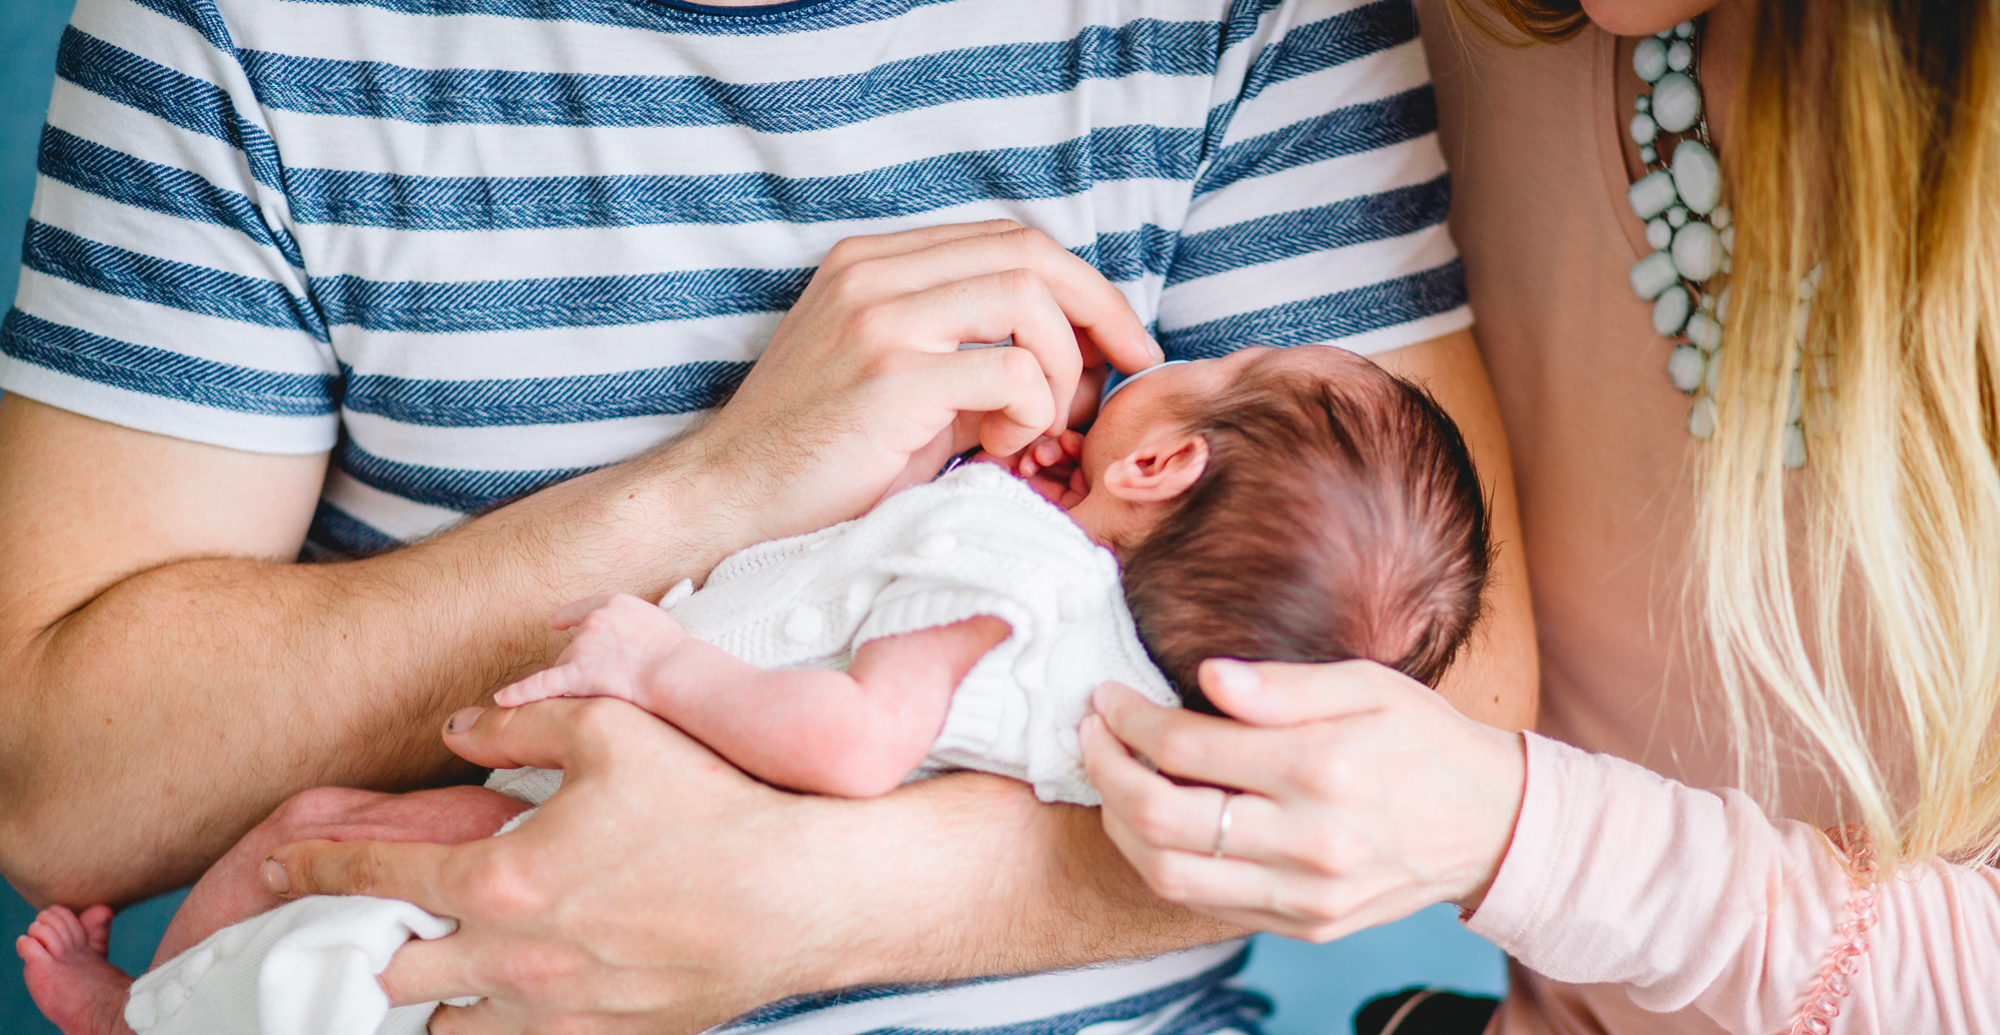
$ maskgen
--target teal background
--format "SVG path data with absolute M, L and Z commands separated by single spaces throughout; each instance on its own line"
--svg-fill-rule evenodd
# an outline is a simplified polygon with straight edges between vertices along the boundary
M 17 287 L 21 243 L 35 176 L 34 153 L 49 100 L 57 42 L 75 0 L 0 0 L 0 105 L 0 300 L 11 306 Z
M 1442 986 L 1489 994 L 1502 993 L 1506 980 L 1502 954 L 1460 926 L 1451 907 L 1439 906 L 1402 921 L 1320 947 L 1261 935 L 1244 981 L 1275 996 L 1279 1008 L 1266 1027 L 1270 1035 L 1325 1035 L 1349 1031 L 1353 1011 L 1367 998 L 1415 984 Z M 0 0 L 0 298 L 11 304 L 17 286 L 22 235 L 34 184 L 35 151 L 51 88 L 56 44 L 74 0 Z M 182 895 L 176 892 L 123 911 L 114 925 L 112 960 L 132 974 L 142 970 Z M 18 966 L 0 956 L 0 1031 L 12 1035 L 56 1035 L 56 1029 L 41 1018 L 27 997 Z M 10 889 L 0 889 L 0 932 L 11 938 L 26 929 L 34 911 Z

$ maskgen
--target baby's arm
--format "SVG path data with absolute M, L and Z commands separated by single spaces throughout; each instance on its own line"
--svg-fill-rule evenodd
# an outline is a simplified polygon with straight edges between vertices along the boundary
M 895 788 L 922 760 L 942 728 L 953 692 L 978 659 L 1009 636 L 1008 623 L 983 615 L 945 626 L 870 641 L 857 650 L 850 671 L 761 669 L 686 634 L 665 611 L 633 596 L 605 599 L 578 622 L 576 638 L 556 666 L 501 691 L 495 702 L 510 707 L 553 696 L 615 696 L 632 702 L 686 730 L 748 772 L 771 783 L 814 793 L 866 798 Z

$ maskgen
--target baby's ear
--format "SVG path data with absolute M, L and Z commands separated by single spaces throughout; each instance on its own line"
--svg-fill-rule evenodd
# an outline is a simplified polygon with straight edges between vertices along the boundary
M 1199 433 L 1182 430 L 1162 430 L 1149 435 L 1130 454 L 1111 463 L 1100 478 L 1100 485 L 1115 497 L 1133 503 L 1163 502 L 1176 498 L 1196 483 L 1204 473 L 1210 456 L 1207 440 Z

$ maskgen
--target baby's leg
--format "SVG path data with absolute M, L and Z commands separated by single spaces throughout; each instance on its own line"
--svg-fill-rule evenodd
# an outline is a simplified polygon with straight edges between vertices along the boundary
M 257 870 L 275 848 L 300 840 L 364 840 L 458 844 L 490 835 L 529 806 L 481 787 L 454 787 L 396 795 L 337 788 L 313 789 L 294 796 L 248 834 L 199 880 L 170 924 L 154 958 L 154 966 L 190 948 L 223 927 L 273 909 L 283 902 L 267 890 Z M 45 911 L 16 946 L 25 963 L 25 978 L 38 1007 L 67 1035 L 130 1035 L 121 1018 L 132 979 L 105 960 L 111 911 L 95 905 L 79 916 L 60 906 Z
M 24 980 L 36 1005 L 64 1035 L 133 1035 L 122 1016 L 132 979 L 106 959 L 112 910 L 107 906 L 96 904 L 79 915 L 59 905 L 41 912 L 15 946 L 24 963 Z

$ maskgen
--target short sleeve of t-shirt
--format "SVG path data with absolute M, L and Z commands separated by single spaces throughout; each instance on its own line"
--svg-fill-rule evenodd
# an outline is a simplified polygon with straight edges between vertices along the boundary
M 1400 1 L 1307 0 L 1292 4 L 1236 4 L 1223 28 L 1225 45 L 1186 218 L 1174 247 L 1158 306 L 1158 336 L 1169 358 L 1199 360 L 1248 345 L 1336 344 L 1365 355 L 1423 341 L 1470 325 L 1463 271 L 1445 223 L 1450 199 L 1449 179 L 1437 141 L 1435 100 L 1411 4 Z
M 280 160 L 227 27 L 206 0 L 80 0 L 60 44 L 55 88 L 39 151 L 40 179 L 25 235 L 20 291 L 0 333 L 0 389 L 125 426 L 263 453 L 323 452 L 335 443 L 337 367 L 289 228 Z

